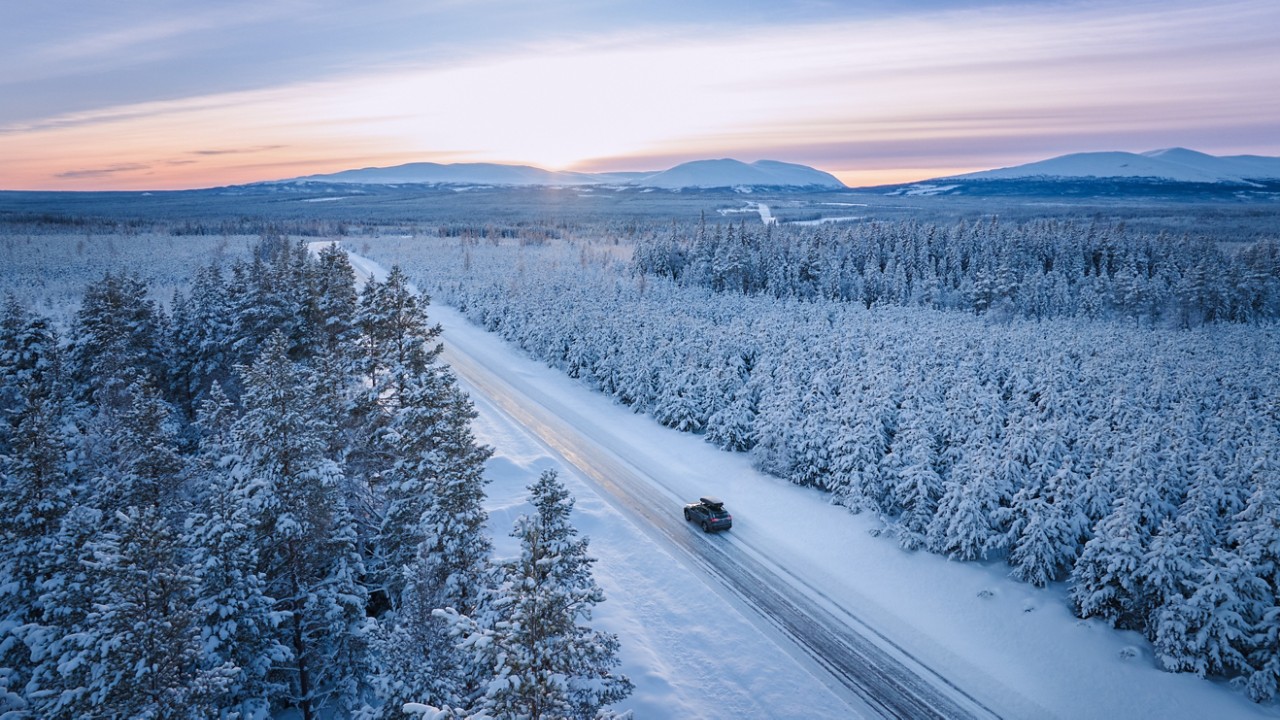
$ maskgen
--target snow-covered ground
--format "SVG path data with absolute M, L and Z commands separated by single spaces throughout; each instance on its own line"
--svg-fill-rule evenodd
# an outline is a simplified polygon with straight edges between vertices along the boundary
M 717 211 L 720 215 L 741 214 L 758 214 L 763 225 L 777 224 L 777 219 L 772 213 L 771 209 L 767 204 L 756 202 L 747 202 L 743 207 L 737 208 L 721 209 Z
M 792 221 L 788 223 L 789 225 L 802 226 L 813 226 L 846 222 L 852 222 L 864 220 L 866 216 L 834 216 L 832 217 L 825 217 L 812 220 L 804 220 Z
M 1280 717 L 1277 705 L 1259 706 L 1217 683 L 1158 671 L 1146 640 L 1133 633 L 1118 632 L 1096 621 L 1080 621 L 1069 612 L 1062 584 L 1041 591 L 1008 578 L 1003 564 L 955 563 L 931 554 L 903 552 L 892 540 L 874 537 L 878 522 L 827 504 L 825 495 L 756 472 L 745 455 L 722 452 L 691 435 L 664 428 L 543 365 L 474 326 L 449 307 L 432 306 L 431 316 L 445 327 L 446 361 L 483 367 L 576 429 L 587 454 L 611 454 L 648 477 L 672 502 L 667 511 L 678 517 L 681 502 L 708 493 L 722 496 L 735 516 L 735 526 L 725 538 L 789 571 L 804 586 L 820 589 L 824 596 L 1006 718 L 1231 718 Z M 515 543 L 506 536 L 516 515 L 526 510 L 524 489 L 544 468 L 557 468 L 578 500 L 575 521 L 599 560 L 595 573 L 609 600 L 599 607 L 593 625 L 621 635 L 623 669 L 636 683 L 636 692 L 622 706 L 635 709 L 638 718 L 846 718 L 865 713 L 827 686 L 821 672 L 799 658 L 751 612 L 701 575 L 685 553 L 667 544 L 565 457 L 479 392 L 472 392 L 478 409 L 477 436 L 498 450 L 488 466 L 490 520 L 500 553 L 514 553 Z M 372 262 L 352 256 L 358 273 L 378 269 Z

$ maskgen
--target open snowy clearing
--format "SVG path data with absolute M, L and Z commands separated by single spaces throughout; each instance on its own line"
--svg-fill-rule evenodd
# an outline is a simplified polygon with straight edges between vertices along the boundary
M 786 224 L 798 226 L 816 226 L 818 225 L 860 221 L 866 219 L 866 216 L 837 216 L 833 217 L 825 217 L 813 220 L 806 220 L 792 221 Z
M 655 485 L 651 490 L 669 499 L 669 506 L 649 509 L 680 519 L 680 504 L 707 493 L 723 496 L 736 520 L 729 534 L 707 538 L 690 525 L 693 540 L 730 544 L 789 573 L 802 593 L 817 590 L 836 610 L 866 625 L 868 634 L 881 636 L 1000 716 L 1083 718 L 1150 717 L 1173 718 L 1277 717 L 1277 707 L 1256 705 L 1218 684 L 1157 670 L 1145 639 L 1071 616 L 1061 584 L 1042 591 L 1010 580 L 1002 564 L 953 563 L 933 555 L 901 552 L 892 541 L 872 536 L 879 523 L 827 504 L 826 496 L 756 472 L 745 455 L 720 452 L 693 436 L 663 428 L 533 360 L 472 325 L 451 309 L 435 306 L 430 312 L 446 329 L 447 360 L 460 369 L 469 364 L 502 377 L 512 391 L 559 415 L 590 446 L 566 453 L 536 436 L 499 407 L 510 398 L 491 399 L 469 384 L 480 415 L 475 428 L 480 439 L 498 449 L 490 465 L 490 518 L 500 554 L 514 549 L 506 535 L 515 516 L 524 510 L 524 487 L 544 468 L 557 467 L 578 499 L 577 524 L 592 542 L 597 577 L 609 599 L 598 611 L 594 625 L 621 635 L 623 668 L 636 683 L 636 693 L 622 705 L 637 710 L 637 717 L 845 717 L 877 713 L 834 685 L 827 674 L 689 560 L 687 554 L 645 525 L 641 516 L 575 468 L 586 457 L 610 455 Z M 381 270 L 374 263 L 352 256 L 358 274 Z

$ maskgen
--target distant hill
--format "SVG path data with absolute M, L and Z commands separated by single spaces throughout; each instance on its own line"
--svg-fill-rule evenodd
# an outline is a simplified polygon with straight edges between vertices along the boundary
M 952 176 L 885 188 L 897 194 L 909 195 L 1020 194 L 1063 194 L 1083 196 L 1159 195 L 1172 196 L 1266 194 L 1280 193 L 1280 158 L 1248 155 L 1234 156 L 1215 156 L 1184 148 L 1169 148 L 1139 153 L 1115 151 L 1075 153 L 1021 165 Z
M 689 161 L 667 170 L 636 181 L 640 186 L 672 189 L 687 188 L 760 187 L 799 187 L 829 189 L 841 189 L 846 186 L 831 174 L 803 165 L 765 160 L 758 161 L 750 164 L 731 159 Z
M 430 184 L 457 185 L 536 186 L 624 185 L 675 190 L 690 188 L 778 187 L 806 189 L 844 189 L 844 184 L 828 173 L 803 165 L 767 160 L 746 163 L 731 159 L 689 161 L 666 170 L 654 172 L 585 173 L 546 170 L 532 166 L 489 163 L 467 163 L 445 164 L 426 162 L 387 167 L 373 167 L 273 181 L 269 185 L 320 183 L 364 185 Z
M 1119 152 L 1094 152 L 1070 154 L 1022 165 L 954 176 L 939 180 L 1002 180 L 1024 178 L 1142 178 L 1178 182 L 1247 184 L 1251 180 L 1280 179 L 1280 159 L 1257 156 L 1235 156 L 1219 157 L 1183 148 L 1170 148 L 1141 153 Z
M 314 182 L 381 185 L 390 184 L 480 184 L 503 185 L 577 185 L 607 182 L 592 175 L 551 171 L 531 166 L 488 163 L 466 163 L 444 164 L 428 162 L 420 162 L 388 167 L 371 167 L 302 177 L 279 182 Z

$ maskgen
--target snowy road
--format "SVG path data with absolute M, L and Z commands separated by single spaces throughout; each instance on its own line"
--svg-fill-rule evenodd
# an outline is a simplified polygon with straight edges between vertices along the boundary
M 993 712 L 880 636 L 870 640 L 861 633 L 874 634 L 822 593 L 786 571 L 761 548 L 733 532 L 711 535 L 691 531 L 678 512 L 683 500 L 662 483 L 661 464 L 617 444 L 615 439 L 535 387 L 509 382 L 499 375 L 501 368 L 488 367 L 470 353 L 462 333 L 448 332 L 445 358 L 471 390 L 542 440 L 585 476 L 595 482 L 620 509 L 641 520 L 657 538 L 677 549 L 682 560 L 696 568 L 701 576 L 726 588 L 777 632 L 779 641 L 793 645 L 786 650 L 804 655 L 829 676 L 821 679 L 858 709 L 877 717 L 908 718 L 961 718 L 998 716 Z

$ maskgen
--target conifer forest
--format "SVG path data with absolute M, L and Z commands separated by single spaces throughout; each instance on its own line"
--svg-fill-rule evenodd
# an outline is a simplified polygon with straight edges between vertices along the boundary
M 162 304 L 134 271 L 109 270 L 87 281 L 78 307 L 55 319 L 35 312 L 10 289 L 0 319 L 0 449 L 4 480 L 0 501 L 0 717 L 11 718 L 268 718 L 288 710 L 300 717 L 402 717 L 406 703 L 427 703 L 461 717 L 606 718 L 605 706 L 628 696 L 631 682 L 615 671 L 618 639 L 583 624 L 603 595 L 592 579 L 588 543 L 569 522 L 573 501 L 551 470 L 529 484 L 535 515 L 521 518 L 512 532 L 524 549 L 518 558 L 494 562 L 484 528 L 485 462 L 492 450 L 476 443 L 469 426 L 475 410 L 440 361 L 440 329 L 430 321 L 428 301 L 397 268 L 383 281 L 366 279 L 359 290 L 346 253 L 331 245 L 317 254 L 281 234 L 267 233 L 231 262 L 202 265 Z
M 1155 219 L 1130 208 L 994 213 L 964 205 L 933 213 L 867 209 L 868 217 L 840 223 L 762 222 L 733 210 L 741 201 L 709 194 L 643 203 L 629 213 L 494 192 L 491 206 L 463 194 L 433 204 L 318 206 L 313 217 L 256 199 L 244 213 L 173 206 L 85 207 L 68 215 L 8 212 L 0 217 L 0 294 L 0 719 L 33 718 L 392 718 L 418 703 L 455 718 L 589 718 L 622 716 L 633 683 L 617 669 L 621 637 L 591 628 L 591 608 L 602 600 L 588 541 L 572 524 L 573 499 L 553 470 L 528 479 L 530 513 L 513 524 L 518 556 L 495 559 L 485 527 L 486 447 L 475 441 L 473 404 L 439 354 L 448 340 L 431 318 L 432 302 L 447 305 L 535 358 L 658 423 L 688 433 L 879 523 L 878 541 L 967 562 L 998 564 L 1020 583 L 1061 588 L 1071 613 L 1142 635 L 1161 669 L 1224 681 L 1256 703 L 1273 703 L 1280 692 L 1280 252 L 1274 210 L 1229 216 L 1187 202 Z M 383 280 L 358 276 L 347 250 L 394 268 Z
M 958 559 L 1005 562 L 1013 578 L 1038 586 L 1065 581 L 1073 612 L 1144 634 L 1164 669 L 1232 679 L 1258 702 L 1280 693 L 1280 447 L 1280 246 L 1274 238 L 1227 245 L 1216 237 L 1143 231 L 1074 217 L 1007 223 L 992 218 L 944 223 L 890 221 L 837 229 L 703 221 L 654 228 L 616 246 L 489 237 L 421 243 L 383 240 L 414 276 L 437 277 L 431 292 L 534 356 L 667 426 L 693 433 L 728 451 L 749 453 L 759 468 L 800 485 L 819 488 L 853 513 L 873 513 L 899 546 Z

